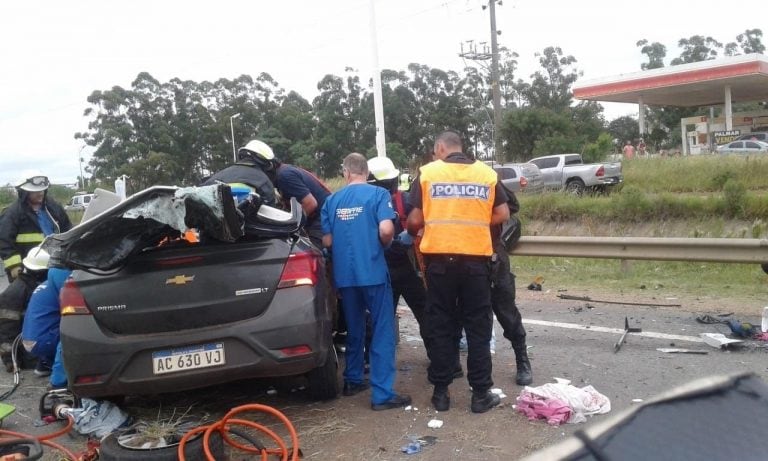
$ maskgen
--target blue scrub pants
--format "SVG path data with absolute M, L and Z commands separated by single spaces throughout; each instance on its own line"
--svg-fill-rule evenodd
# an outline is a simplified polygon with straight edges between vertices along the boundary
M 372 389 L 372 404 L 382 404 L 397 395 L 393 390 L 395 375 L 395 347 L 394 310 L 391 285 L 389 279 L 384 284 L 368 286 L 338 288 L 344 303 L 343 311 L 347 326 L 344 378 L 345 382 L 360 383 L 364 382 L 364 347 L 366 328 L 366 310 L 370 312 L 372 331 L 370 354 L 370 382 Z

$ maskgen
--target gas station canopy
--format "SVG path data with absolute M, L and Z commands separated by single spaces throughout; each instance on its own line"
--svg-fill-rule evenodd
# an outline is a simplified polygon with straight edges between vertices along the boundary
M 637 103 L 655 106 L 699 107 L 724 104 L 731 102 L 768 101 L 768 56 L 757 54 L 743 55 L 655 69 L 577 83 L 573 86 L 573 94 L 576 99 L 609 102 Z

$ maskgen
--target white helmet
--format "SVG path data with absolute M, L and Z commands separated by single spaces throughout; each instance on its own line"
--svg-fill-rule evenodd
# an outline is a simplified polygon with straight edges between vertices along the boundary
M 267 170 L 273 169 L 276 165 L 277 161 L 273 151 L 267 144 L 259 140 L 252 140 L 238 150 L 238 159 L 242 160 L 247 158 L 253 160 L 263 168 Z
M 44 175 L 38 170 L 30 170 L 24 172 L 19 180 L 16 181 L 15 186 L 20 189 L 30 192 L 38 192 L 47 190 L 50 184 L 48 177 Z
M 367 163 L 369 172 L 375 180 L 381 181 L 398 178 L 399 174 L 399 171 L 390 159 L 386 157 L 377 156 L 369 159 Z
M 50 258 L 48 252 L 42 249 L 41 246 L 36 246 L 29 251 L 27 255 L 22 262 L 25 268 L 32 271 L 37 271 L 46 270 L 48 267 L 48 263 Z

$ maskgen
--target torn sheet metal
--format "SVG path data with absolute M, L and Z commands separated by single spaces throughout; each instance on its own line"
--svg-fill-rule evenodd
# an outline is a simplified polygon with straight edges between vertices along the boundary
M 206 237 L 232 243 L 244 234 L 242 215 L 236 208 L 228 185 L 219 184 L 209 186 L 183 188 L 164 186 L 155 186 L 140 192 L 65 233 L 53 235 L 46 239 L 42 247 L 51 254 L 51 264 L 64 266 L 75 269 L 90 269 L 109 271 L 119 267 L 129 257 L 148 247 L 155 246 L 164 239 L 177 237 L 187 229 L 196 228 Z

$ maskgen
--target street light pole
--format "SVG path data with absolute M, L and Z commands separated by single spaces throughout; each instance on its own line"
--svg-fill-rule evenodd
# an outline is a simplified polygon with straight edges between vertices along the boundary
M 82 150 L 87 146 L 83 145 L 80 149 L 78 153 L 78 158 L 80 174 L 80 189 L 78 190 L 84 190 L 84 182 L 82 165 L 83 161 L 82 154 Z
M 233 158 L 235 163 L 237 160 L 237 156 L 235 144 L 234 131 L 233 124 L 233 120 L 241 115 L 241 113 L 238 113 L 231 116 L 230 118 L 231 134 L 232 140 Z

